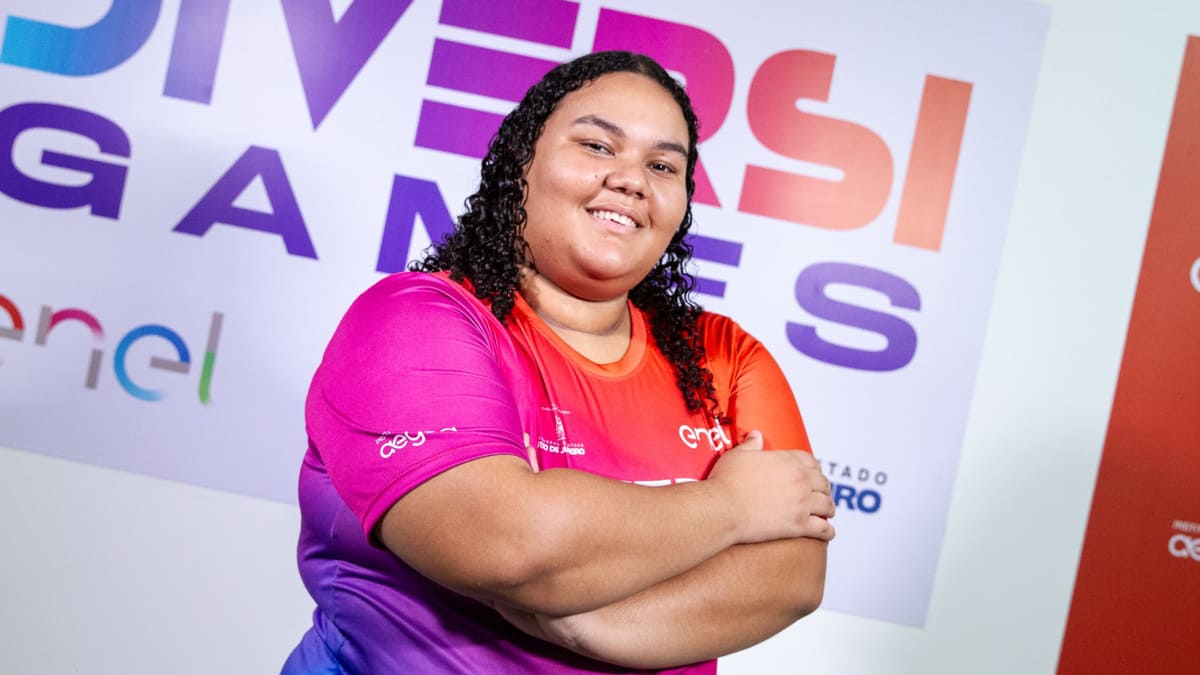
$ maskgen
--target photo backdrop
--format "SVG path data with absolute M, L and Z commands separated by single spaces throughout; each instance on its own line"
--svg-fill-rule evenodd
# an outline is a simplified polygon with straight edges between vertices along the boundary
M 694 242 L 702 304 L 734 317 L 766 344 L 787 372 L 840 506 L 824 610 L 917 630 L 926 627 L 953 498 L 968 514 L 982 483 L 958 486 L 957 478 L 1018 187 L 1061 210 L 1035 229 L 1028 206 L 1008 255 L 1078 271 L 1089 243 L 1106 232 L 1084 228 L 1048 260 L 1029 254 L 1028 232 L 1054 237 L 1085 217 L 1089 204 L 1121 206 L 1123 232 L 1151 222 L 1135 191 L 1078 189 L 1105 146 L 1092 138 L 1067 160 L 1046 150 L 1133 101 L 1152 124 L 1115 126 L 1106 137 L 1112 148 L 1156 153 L 1164 171 L 1141 281 L 1064 653 L 1063 672 L 1071 672 L 1072 637 L 1113 584 L 1165 555 L 1173 579 L 1137 617 L 1195 615 L 1198 499 L 1195 434 L 1144 450 L 1148 407 L 1188 429 L 1197 381 L 1185 367 L 1200 362 L 1191 313 L 1200 296 L 1200 250 L 1194 250 L 1194 201 L 1185 187 L 1198 166 L 1187 112 L 1196 70 L 1169 56 L 1150 69 L 1122 71 L 1150 41 L 1182 55 L 1189 25 L 1171 2 L 1153 13 L 1058 2 L 797 3 L 315 0 L 264 2 L 217 0 L 7 0 L 0 4 L 0 440 L 4 448 L 178 482 L 293 507 L 296 475 L 305 444 L 301 406 L 309 377 L 340 314 L 360 290 L 403 265 L 449 227 L 474 183 L 486 138 L 526 87 L 552 65 L 593 49 L 630 49 L 650 53 L 685 81 L 703 123 Z M 1062 435 L 1063 400 L 1053 400 L 1030 416 L 975 423 L 1032 442 L 993 450 L 1017 456 Z M 1154 123 L 1172 118 L 1162 96 L 1095 102 L 1114 80 L 1131 92 L 1162 79 L 1178 85 L 1179 99 L 1164 159 Z M 1019 330 L 1033 335 L 1088 298 L 1075 296 L 1032 321 L 1003 307 L 992 337 Z M 1149 543 L 1127 559 L 1095 545 L 1145 527 Z M 1158 351 L 1157 335 L 1174 336 L 1167 365 L 1149 373 L 1129 359 Z M 1037 136 L 1030 167 L 1028 131 L 1040 99 L 1060 137 Z M 1162 511 L 1134 522 L 1122 497 L 1162 496 Z M 1115 652 L 1148 636 L 1172 640 L 1152 619 L 1126 640 L 1101 640 Z M 1000 516 L 1014 494 L 1036 502 L 1028 480 L 1008 488 L 985 511 Z M 1160 281 L 1174 301 L 1152 289 L 1161 249 L 1178 259 Z M 1121 492 L 1135 454 L 1146 474 L 1134 492 Z M 1137 185 L 1154 182 L 1150 170 L 1125 151 Z M 1069 281 L 1009 264 L 1009 275 Z M 1092 61 L 1062 55 L 1081 46 L 1095 49 Z M 1171 393 L 1154 399 L 1136 373 Z M 1188 657 L 1167 650 L 1163 673 Z M 1021 373 L 1022 362 L 1010 353 L 1000 366 Z M 1053 46 L 1059 59 L 1046 71 L 1042 53 Z M 1097 259 L 1119 268 L 1114 246 Z M 878 624 L 853 624 L 859 637 Z
M 286 0 L 279 4 L 183 1 L 174 16 L 154 2 L 118 2 L 90 27 L 68 8 L 9 17 L 0 61 L 8 66 L 0 128 L 12 156 L 3 177 L 4 292 L 9 360 L 0 403 L 15 411 L 31 395 L 41 402 L 2 429 L 0 444 L 290 502 L 304 441 L 300 402 L 322 346 L 350 298 L 380 274 L 402 270 L 410 257 L 450 227 L 502 114 L 549 67 L 578 53 L 607 48 L 646 51 L 687 80 L 704 130 L 694 238 L 704 303 L 737 319 L 769 345 L 792 381 L 841 510 L 839 546 L 833 551 L 826 607 L 921 626 L 933 579 L 1048 18 L 1045 8 L 1020 3 L 986 14 L 932 8 L 915 14 L 883 1 L 867 7 L 881 19 L 865 32 L 854 14 L 815 2 L 749 13 L 720 2 L 641 14 L 556 0 L 428 3 L 359 0 L 337 17 L 324 0 Z M 88 444 L 53 433 L 62 423 L 88 430 Z M 875 571 L 855 570 L 841 560 L 892 559 Z

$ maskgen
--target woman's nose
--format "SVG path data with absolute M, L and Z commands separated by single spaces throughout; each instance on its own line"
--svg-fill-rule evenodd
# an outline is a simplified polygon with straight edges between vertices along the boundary
M 612 167 L 605 180 L 605 186 L 612 190 L 638 198 L 644 198 L 646 194 L 646 182 L 642 167 L 637 162 L 622 162 Z

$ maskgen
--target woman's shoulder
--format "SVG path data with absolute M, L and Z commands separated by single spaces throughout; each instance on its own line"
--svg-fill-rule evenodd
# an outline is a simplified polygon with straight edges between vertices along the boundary
M 455 306 L 473 313 L 490 314 L 483 302 L 476 298 L 470 290 L 443 273 L 409 272 L 399 272 L 387 276 L 375 282 L 357 297 L 350 308 L 350 313 L 389 311 L 405 311 L 412 307 L 430 304 Z
M 697 326 L 700 333 L 707 340 L 713 338 L 753 338 L 737 321 L 726 315 L 704 309 L 699 316 Z
M 376 370 L 396 369 L 429 356 L 432 350 L 443 354 L 472 352 L 472 345 L 478 347 L 473 353 L 504 353 L 509 340 L 503 327 L 483 304 L 459 284 L 443 275 L 417 272 L 401 272 L 382 278 L 363 291 L 344 313 L 327 344 L 319 371 L 341 372 L 364 368 L 369 363 Z
M 400 272 L 379 279 L 356 297 L 342 315 L 333 336 L 334 344 L 348 338 L 354 343 L 376 334 L 385 334 L 390 340 L 401 334 L 417 339 L 427 339 L 432 335 L 446 336 L 452 334 L 492 334 L 503 330 L 487 307 L 468 290 L 444 274 L 417 272 Z
M 762 343 L 734 319 L 726 315 L 705 310 L 701 314 L 697 323 L 698 332 L 702 339 L 708 358 L 712 361 L 736 361 L 765 349 Z
M 463 285 L 452 280 L 447 273 L 439 272 L 432 273 L 424 272 L 405 271 L 387 275 L 367 288 L 359 297 L 373 299 L 390 297 L 398 294 L 414 292 L 418 293 L 425 292 L 437 294 L 447 294 L 458 297 L 464 296 L 471 298 L 475 297 Z

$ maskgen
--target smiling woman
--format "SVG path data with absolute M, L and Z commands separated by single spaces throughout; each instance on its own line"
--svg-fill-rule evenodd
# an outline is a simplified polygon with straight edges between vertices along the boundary
M 624 314 L 624 296 L 651 271 L 673 239 L 687 209 L 686 177 L 688 125 L 668 92 L 652 80 L 634 73 L 614 73 L 603 76 L 565 99 L 547 121 L 526 174 L 526 222 L 523 236 L 529 248 L 529 273 L 522 289 L 549 304 L 551 294 L 568 300 L 579 298 L 608 304 L 606 314 L 593 309 L 587 318 L 602 320 Z
M 409 272 L 390 276 L 362 294 L 343 318 L 312 381 L 306 411 L 310 443 L 300 475 L 300 571 L 317 604 L 313 626 L 285 664 L 284 672 L 432 672 L 557 673 L 654 671 L 711 673 L 717 657 L 761 641 L 814 609 L 822 597 L 826 543 L 833 537 L 830 487 L 810 449 L 789 385 L 764 347 L 729 319 L 702 311 L 688 296 L 694 282 L 686 272 L 698 124 L 684 90 L 653 60 L 622 51 L 586 55 L 549 72 L 503 122 L 483 162 L 480 184 L 453 232 Z

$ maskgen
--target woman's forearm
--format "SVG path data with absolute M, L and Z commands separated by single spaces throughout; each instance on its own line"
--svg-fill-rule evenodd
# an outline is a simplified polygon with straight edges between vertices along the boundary
M 571 470 L 552 470 L 537 474 L 511 455 L 472 461 L 429 480 L 396 503 L 384 518 L 380 533 L 383 543 L 414 568 L 444 586 L 464 594 L 547 615 L 577 614 L 609 605 L 683 573 L 735 544 L 805 536 L 824 521 L 812 515 L 815 503 L 829 498 L 811 489 L 811 457 L 804 453 L 744 451 L 726 453 L 708 480 L 656 488 L 633 485 Z
M 584 614 L 555 618 L 524 613 L 505 607 L 497 608 L 508 620 L 529 633 L 594 659 L 634 668 L 664 668 L 716 658 L 759 643 L 816 609 L 823 596 L 827 542 L 803 538 L 734 546 L 689 571 L 614 604 Z

